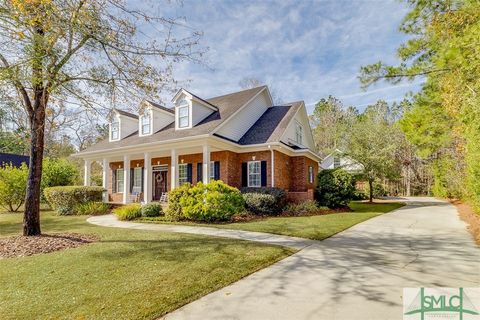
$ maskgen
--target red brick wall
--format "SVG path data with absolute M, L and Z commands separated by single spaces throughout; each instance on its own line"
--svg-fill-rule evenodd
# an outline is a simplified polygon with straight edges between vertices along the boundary
M 314 189 L 315 187 L 316 176 L 318 172 L 318 162 L 312 160 L 306 157 L 301 156 L 291 158 L 292 166 L 291 176 L 290 191 L 306 191 L 309 189 Z M 314 179 L 314 183 L 309 183 L 308 170 L 309 165 L 313 167 Z
M 275 177 L 275 187 L 282 188 L 286 190 L 289 190 L 291 182 L 291 167 L 292 169 L 291 157 L 283 153 L 274 150 L 274 155 Z
M 289 202 L 296 203 L 300 203 L 309 200 L 314 200 L 314 193 L 313 189 L 308 189 L 307 191 L 303 192 L 288 192 L 287 195 L 287 201 Z

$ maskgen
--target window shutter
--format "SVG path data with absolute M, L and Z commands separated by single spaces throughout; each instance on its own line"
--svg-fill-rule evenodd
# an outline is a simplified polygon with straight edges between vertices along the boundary
M 130 168 L 130 192 L 131 194 L 133 190 L 134 180 L 134 168 Z
M 116 193 L 117 192 L 116 187 L 116 170 L 114 169 L 112 169 L 112 193 Z
M 247 187 L 248 183 L 248 181 L 247 174 L 248 176 L 247 167 L 247 162 L 243 162 L 242 165 L 242 187 Z
M 200 161 L 200 163 L 197 163 L 197 183 L 203 181 L 203 165 Z
M 267 185 L 267 162 L 265 161 L 261 161 L 261 185 L 262 187 L 266 187 Z
M 143 194 L 144 190 L 144 180 L 145 182 L 144 177 L 145 173 L 143 172 L 145 172 L 144 167 L 142 167 L 141 174 L 141 191 Z
M 188 164 L 187 165 L 187 181 L 192 184 L 192 164 L 190 163 Z
M 219 161 L 215 161 L 214 164 L 214 179 L 216 180 L 220 180 L 220 163 Z

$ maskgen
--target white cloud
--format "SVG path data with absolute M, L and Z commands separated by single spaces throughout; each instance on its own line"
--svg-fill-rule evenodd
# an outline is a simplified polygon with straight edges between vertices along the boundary
M 382 60 L 392 64 L 396 62 L 395 50 L 406 38 L 396 30 L 407 9 L 404 5 L 396 1 L 270 1 L 207 1 L 185 0 L 183 7 L 174 12 L 178 15 L 185 15 L 189 26 L 204 32 L 202 43 L 210 48 L 207 58 L 210 68 L 188 63 L 177 67 L 177 76 L 181 79 L 192 79 L 188 89 L 204 97 L 214 96 L 238 89 L 238 82 L 245 77 L 257 77 L 264 80 L 279 93 L 284 101 L 303 100 L 312 103 L 323 97 L 332 95 L 345 99 L 346 104 L 362 106 L 381 98 L 387 100 L 402 96 L 405 92 L 418 89 L 418 84 L 406 84 L 393 88 L 386 84 L 380 84 L 365 93 L 360 91 L 360 85 L 357 78 L 360 66 Z

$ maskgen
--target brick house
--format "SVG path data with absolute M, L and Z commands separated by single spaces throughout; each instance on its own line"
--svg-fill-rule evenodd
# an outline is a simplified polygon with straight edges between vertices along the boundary
M 85 160 L 85 184 L 89 186 L 92 161 L 101 162 L 103 169 L 103 185 L 108 191 L 108 202 L 127 203 L 135 199 L 147 202 L 158 200 L 162 194 L 186 182 L 195 183 L 212 179 L 219 179 L 234 187 L 278 187 L 286 190 L 291 201 L 313 199 L 313 191 L 320 158 L 315 150 L 313 138 L 304 102 L 300 101 L 274 106 L 267 85 L 208 99 L 203 99 L 183 89 L 179 90 L 173 99 L 174 108 L 167 108 L 150 101 L 143 101 L 140 105 L 138 116 L 121 110 L 113 110 L 110 121 L 108 138 L 74 155 Z

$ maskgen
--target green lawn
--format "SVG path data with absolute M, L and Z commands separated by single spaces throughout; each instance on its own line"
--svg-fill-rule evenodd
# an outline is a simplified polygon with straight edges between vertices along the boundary
M 42 211 L 42 227 L 44 233 L 61 232 L 97 233 L 101 238 L 100 242 L 73 249 L 35 256 L 0 260 L 0 319 L 154 319 L 208 293 L 231 283 L 292 253 L 289 249 L 243 241 L 192 235 L 95 227 L 85 222 L 85 217 L 58 217 Z M 0 214 L 0 236 L 16 235 L 21 232 L 21 214 Z
M 271 233 L 317 240 L 322 240 L 331 236 L 361 222 L 387 212 L 394 210 L 403 206 L 405 204 L 397 203 L 376 203 L 372 204 L 357 202 L 351 202 L 350 207 L 354 212 L 328 214 L 315 216 L 293 217 L 275 217 L 254 221 L 223 224 L 201 224 L 204 226 L 210 226 L 218 228 L 234 229 L 241 230 Z M 162 223 L 166 223 L 161 219 L 152 222 Z M 150 218 L 149 220 L 155 220 Z

